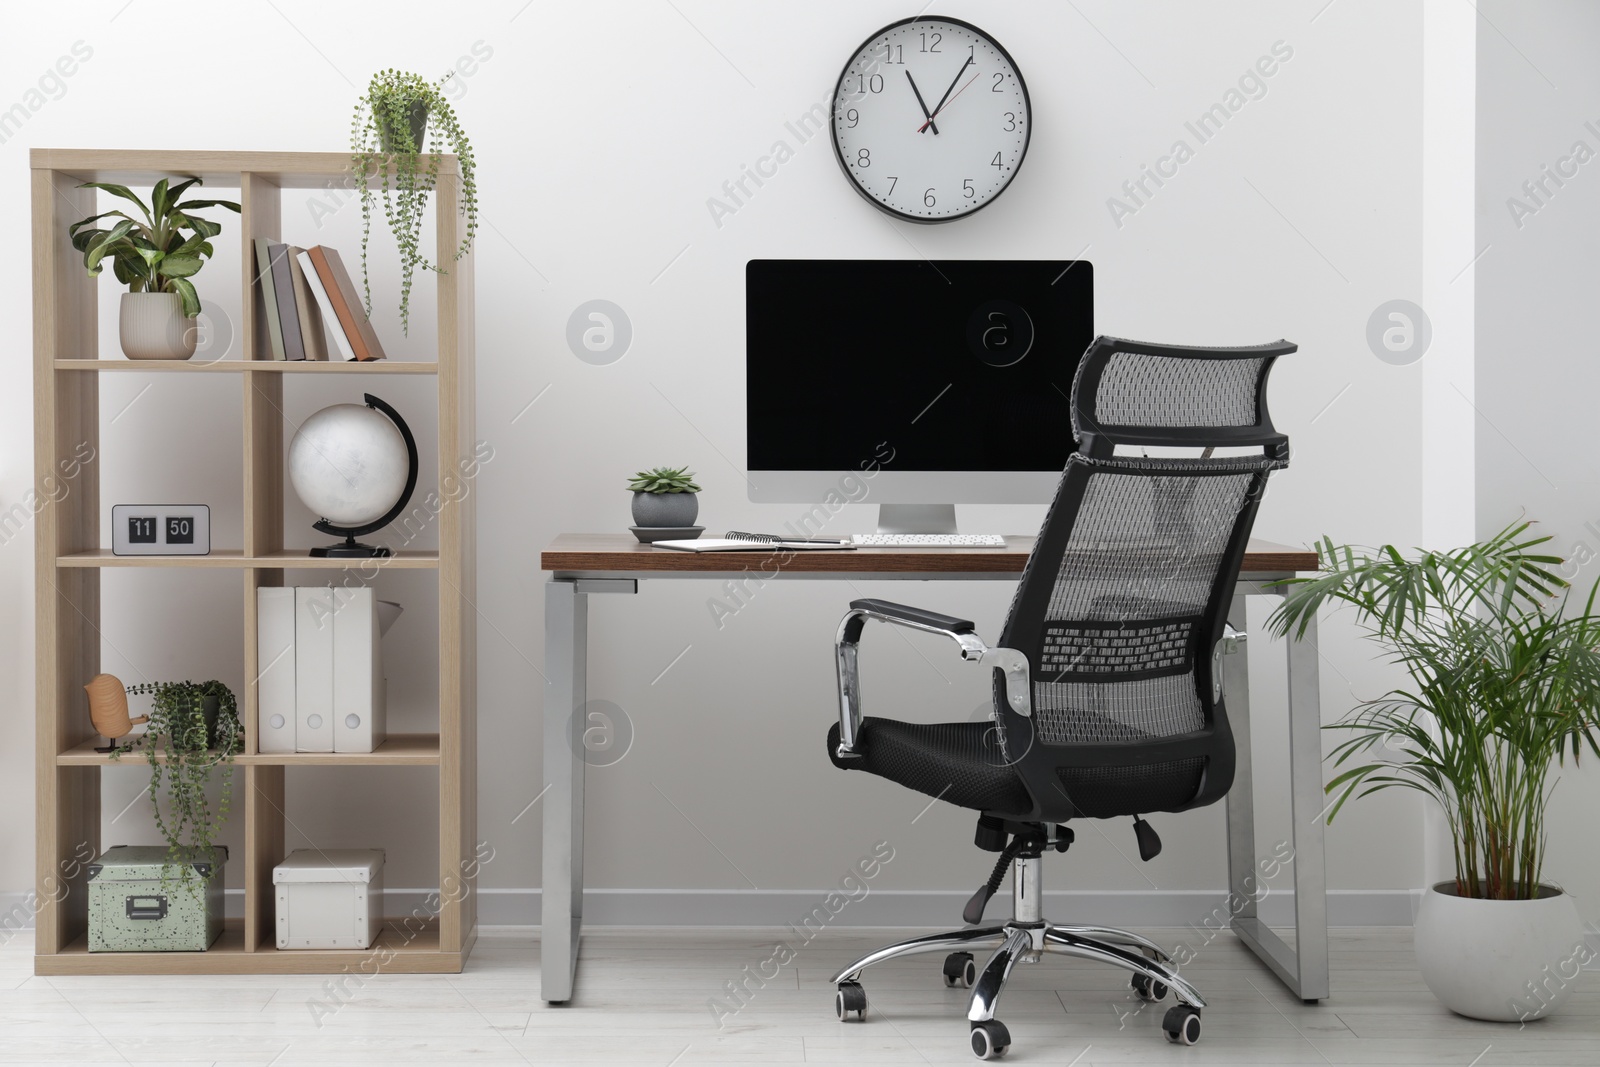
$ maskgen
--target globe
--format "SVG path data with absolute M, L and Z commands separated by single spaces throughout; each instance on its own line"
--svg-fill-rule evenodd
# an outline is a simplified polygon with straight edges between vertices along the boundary
M 392 508 L 405 491 L 409 474 L 409 457 L 405 441 L 395 423 L 378 410 L 358 404 L 340 404 L 324 408 L 306 419 L 290 443 L 287 472 L 295 492 L 310 510 L 328 522 L 344 526 L 358 526 L 378 520 Z

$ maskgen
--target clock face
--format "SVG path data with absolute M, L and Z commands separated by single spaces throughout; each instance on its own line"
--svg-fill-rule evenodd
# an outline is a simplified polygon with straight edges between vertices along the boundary
M 887 213 L 917 223 L 943 222 L 968 215 L 992 201 L 1014 179 L 1027 150 L 1031 126 L 1029 99 L 1024 81 L 1007 51 L 974 25 L 945 17 L 917 17 L 889 25 L 869 38 L 846 65 L 835 90 L 833 110 L 834 146 L 840 165 L 860 193 Z

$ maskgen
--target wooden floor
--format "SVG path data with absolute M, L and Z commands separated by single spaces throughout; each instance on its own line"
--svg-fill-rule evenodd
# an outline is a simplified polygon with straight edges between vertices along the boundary
M 779 930 L 613 930 L 585 936 L 577 997 L 569 1007 L 549 1007 L 538 1000 L 538 945 L 533 931 L 507 929 L 483 934 L 465 973 L 458 976 L 384 976 L 348 980 L 339 991 L 327 977 L 33 977 L 29 930 L 0 945 L 0 1063 L 301 1065 L 507 1063 L 668 1065 L 762 1063 L 907 1064 L 976 1063 L 967 1047 L 964 992 L 943 988 L 935 955 L 886 964 L 865 976 L 872 1007 L 865 1025 L 834 1020 L 829 973 L 853 954 L 905 935 L 904 931 L 825 931 L 808 945 Z M 1204 945 L 1192 931 L 1147 931 L 1165 944 L 1186 940 L 1199 955 L 1185 970 L 1208 999 L 1202 1043 L 1192 1049 L 1167 1045 L 1160 1034 L 1158 1009 L 1138 1010 L 1117 973 L 1093 964 L 1056 958 L 1019 968 L 999 1008 L 1015 1042 L 1002 1062 L 1049 1064 L 1436 1064 L 1457 1066 L 1600 1063 L 1600 984 L 1586 972 L 1564 1014 L 1525 1026 L 1484 1024 L 1452 1016 L 1434 1001 L 1415 971 L 1408 930 L 1335 931 L 1332 999 L 1317 1007 L 1300 1004 L 1227 933 Z M 748 968 L 757 974 L 785 935 L 798 954 L 760 989 L 751 980 L 746 1005 L 717 1019 L 709 1007 Z

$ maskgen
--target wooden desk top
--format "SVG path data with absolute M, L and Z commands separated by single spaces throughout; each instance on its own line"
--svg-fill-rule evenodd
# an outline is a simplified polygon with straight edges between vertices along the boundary
M 721 552 L 699 553 L 652 547 L 638 542 L 631 533 L 560 533 L 541 554 L 541 570 L 590 573 L 701 572 L 715 573 L 780 570 L 784 574 L 900 573 L 1021 574 L 1035 539 L 1031 536 L 1007 536 L 1005 549 L 943 549 L 863 548 L 841 551 L 828 550 Z M 1245 574 L 1278 573 L 1316 570 L 1319 561 L 1314 551 L 1251 539 L 1242 569 Z

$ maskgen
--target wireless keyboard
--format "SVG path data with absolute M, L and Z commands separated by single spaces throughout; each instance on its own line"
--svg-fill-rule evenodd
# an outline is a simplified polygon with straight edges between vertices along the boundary
M 885 534 L 851 534 L 851 542 L 858 547 L 909 548 L 1005 548 L 1004 536 L 993 534 Z

